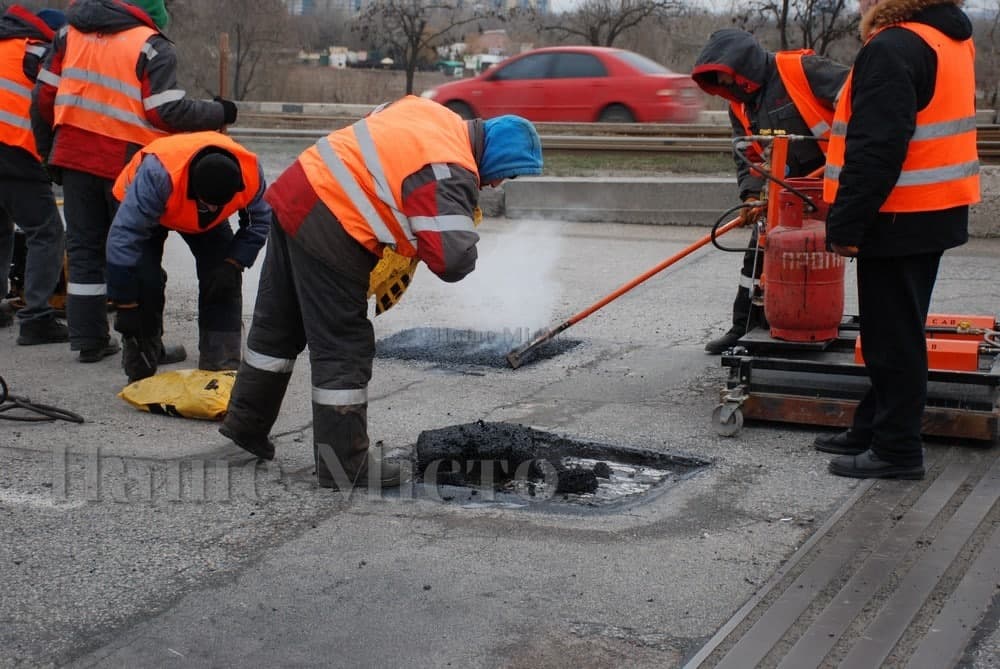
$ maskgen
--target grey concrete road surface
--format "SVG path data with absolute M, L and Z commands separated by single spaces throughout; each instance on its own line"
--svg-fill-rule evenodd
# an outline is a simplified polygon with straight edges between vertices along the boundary
M 300 358 L 276 428 L 277 458 L 270 468 L 256 462 L 217 433 L 216 423 L 140 413 L 115 396 L 125 381 L 116 359 L 83 366 L 65 346 L 17 347 L 15 328 L 0 330 L 0 371 L 13 393 L 80 413 L 85 424 L 0 422 L 0 666 L 184 667 L 673 667 L 695 652 L 855 489 L 855 482 L 826 474 L 827 459 L 809 446 L 815 433 L 806 427 L 749 423 L 734 439 L 716 436 L 709 418 L 726 375 L 717 358 L 703 353 L 704 341 L 726 327 L 741 258 L 708 247 L 683 261 L 561 334 L 582 344 L 556 357 L 517 370 L 378 358 L 370 391 L 370 434 L 405 455 L 423 430 L 481 420 L 515 422 L 581 439 L 697 456 L 711 465 L 645 502 L 614 511 L 459 503 L 413 495 L 377 498 L 315 488 L 312 467 L 308 354 Z M 487 219 L 483 225 L 479 268 L 465 282 L 444 285 L 423 267 L 400 305 L 373 321 L 379 340 L 415 326 L 510 332 L 556 324 L 706 233 L 705 229 Z M 978 240 L 945 256 L 932 309 L 994 314 L 1000 282 L 1000 240 Z M 196 349 L 193 259 L 174 235 L 168 242 L 167 340 Z M 251 269 L 244 291 L 247 324 L 257 283 Z M 853 312 L 853 281 L 848 282 L 848 311 Z

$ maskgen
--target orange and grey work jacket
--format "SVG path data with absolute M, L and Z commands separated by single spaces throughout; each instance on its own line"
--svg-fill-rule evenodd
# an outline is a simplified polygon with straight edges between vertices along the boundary
M 113 194 L 120 201 L 124 200 L 127 189 L 134 179 L 142 160 L 149 155 L 155 155 L 169 176 L 171 183 L 171 190 L 164 210 L 159 220 L 160 225 L 184 233 L 196 234 L 204 232 L 227 220 L 238 210 L 247 208 L 258 195 L 261 184 L 257 156 L 224 134 L 210 131 L 172 135 L 154 141 L 135 154 L 114 183 Z M 219 148 L 231 154 L 237 159 L 242 173 L 243 187 L 229 202 L 220 207 L 215 218 L 206 225 L 200 225 L 196 199 L 190 198 L 188 185 L 192 159 L 206 148 Z
M 29 52 L 39 58 L 44 55 L 45 45 L 29 38 L 0 39 L 0 142 L 23 149 L 36 158 L 40 159 L 31 129 L 30 108 L 33 83 L 24 72 L 24 55 Z
M 330 233 L 318 228 L 332 224 L 309 216 L 296 216 L 290 211 L 309 195 L 301 187 L 310 188 L 352 239 L 380 258 L 385 247 L 391 247 L 402 256 L 422 259 L 442 280 L 457 281 L 475 268 L 477 235 L 472 218 L 478 199 L 478 170 L 469 123 L 438 103 L 409 95 L 324 138 L 300 155 L 296 163 L 273 184 L 267 195 L 283 228 L 321 258 Z
M 830 134 L 834 111 L 819 102 L 812 91 L 802 63 L 802 58 L 815 53 L 810 49 L 784 51 L 775 53 L 775 62 L 779 76 L 795 107 L 814 136 L 818 138 L 828 138 Z M 741 123 L 746 135 L 752 135 L 751 125 L 743 103 L 730 102 L 730 107 L 734 115 Z M 759 143 L 754 142 L 748 156 L 752 161 L 763 161 L 763 150 Z M 821 151 L 826 151 L 826 143 L 821 141 L 818 145 Z
M 908 212 L 937 211 L 978 202 L 980 198 L 979 181 L 979 165 L 976 138 L 975 87 L 973 68 L 956 68 L 938 67 L 933 96 L 929 104 L 916 114 L 916 124 L 898 180 L 880 208 L 881 212 Z M 824 199 L 829 202 L 835 201 L 845 157 L 847 128 L 851 117 L 851 75 L 836 108 L 827 159 L 824 183 Z M 892 26 L 913 31 L 935 51 L 938 63 L 975 61 L 973 40 L 954 40 L 929 25 L 913 22 L 903 22 Z
M 135 60 L 120 57 L 123 53 L 139 54 L 147 47 L 147 40 L 157 32 L 146 26 L 139 26 L 116 33 L 86 33 L 69 26 L 66 41 L 67 45 L 60 76 L 54 82 L 51 73 L 43 72 L 38 77 L 47 83 L 58 85 L 54 105 L 54 126 L 68 125 L 130 143 L 144 145 L 167 134 L 150 123 L 146 117 L 146 107 L 163 102 L 143 97 L 142 84 L 135 70 Z M 169 95 L 184 97 L 182 91 L 168 91 Z

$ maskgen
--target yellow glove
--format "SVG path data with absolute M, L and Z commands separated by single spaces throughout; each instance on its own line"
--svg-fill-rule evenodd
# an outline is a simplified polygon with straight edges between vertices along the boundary
M 739 211 L 740 224 L 743 226 L 752 225 L 762 215 L 764 203 L 758 199 L 757 195 L 750 195 L 742 201 L 744 205 Z
M 376 316 L 393 307 L 402 297 L 409 285 L 420 260 L 416 258 L 407 258 L 389 248 L 385 248 L 382 257 L 371 272 L 368 293 L 368 297 L 376 296 Z M 482 210 L 476 206 L 473 215 L 474 226 L 478 226 L 482 220 Z

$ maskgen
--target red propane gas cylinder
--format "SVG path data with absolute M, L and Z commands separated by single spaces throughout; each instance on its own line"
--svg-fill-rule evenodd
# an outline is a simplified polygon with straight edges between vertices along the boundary
M 817 178 L 786 179 L 790 186 L 809 197 L 817 207 L 816 211 L 807 211 L 808 206 L 800 197 L 787 189 L 780 190 L 778 199 L 779 215 L 777 225 L 767 233 L 763 272 L 765 277 L 764 306 L 772 337 L 795 342 L 826 341 L 837 336 L 844 309 L 844 280 L 845 258 L 825 250 L 825 222 L 828 206 L 822 199 L 822 180 Z

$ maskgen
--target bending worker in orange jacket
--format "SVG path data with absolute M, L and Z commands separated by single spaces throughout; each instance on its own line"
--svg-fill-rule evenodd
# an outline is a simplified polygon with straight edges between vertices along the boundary
M 709 94 L 721 96 L 729 101 L 734 137 L 767 134 L 795 134 L 825 138 L 829 136 L 836 100 L 848 73 L 847 67 L 806 50 L 771 53 L 762 48 L 752 34 L 738 29 L 723 29 L 712 34 L 697 59 L 691 75 L 694 81 Z M 753 295 L 758 285 L 763 264 L 763 254 L 756 252 L 757 232 L 754 228 L 740 275 L 740 284 L 733 305 L 732 325 L 725 334 L 706 343 L 705 351 L 718 354 L 734 345 L 738 339 L 755 327 L 767 327 L 762 306 L 753 303 Z M 804 176 L 824 165 L 826 142 L 798 141 L 789 144 L 787 170 L 779 178 Z M 765 185 L 763 177 L 753 172 L 743 160 L 735 156 L 740 200 L 747 203 L 758 200 Z M 753 146 L 745 153 L 749 159 L 758 163 L 765 159 L 759 148 Z M 750 223 L 755 209 L 748 207 L 740 210 L 745 223 Z
M 224 134 L 209 131 L 169 136 L 152 142 L 134 156 L 113 185 L 113 194 L 120 202 L 107 239 L 108 296 L 118 305 L 114 323 L 123 340 L 123 366 L 130 383 L 155 374 L 159 362 L 165 297 L 161 263 L 165 239 L 170 230 L 178 231 L 195 256 L 198 280 L 199 370 L 238 369 L 240 358 L 242 315 L 242 270 L 253 263 L 266 239 L 272 216 L 270 207 L 264 199 L 265 181 L 256 156 Z M 228 218 L 239 212 L 239 229 L 234 236 Z
M 397 486 L 400 482 L 399 468 L 370 457 L 367 429 L 367 389 L 375 350 L 372 325 L 367 317 L 369 276 L 387 246 L 404 257 L 419 258 L 445 282 L 459 281 L 475 268 L 478 237 L 472 222 L 481 187 L 498 185 L 505 179 L 542 172 L 541 144 L 532 124 L 516 115 L 467 121 L 435 102 L 409 95 L 320 140 L 281 175 L 265 194 L 276 215 L 271 230 L 246 349 L 220 432 L 260 458 L 272 459 L 275 450 L 267 435 L 275 422 L 298 354 L 308 345 L 311 365 L 314 455 L 319 486 L 343 488 L 358 485 Z

